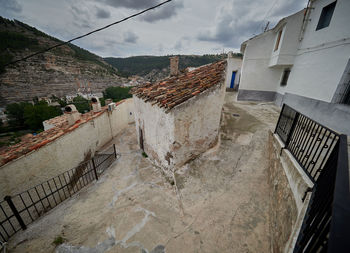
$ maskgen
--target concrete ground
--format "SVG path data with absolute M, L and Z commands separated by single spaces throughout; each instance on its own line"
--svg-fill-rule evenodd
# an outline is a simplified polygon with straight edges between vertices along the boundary
M 268 129 L 275 126 L 278 115 L 278 108 L 269 103 L 235 102 L 235 93 L 227 93 L 222 114 L 220 137 L 218 145 L 182 168 L 175 176 L 177 188 L 166 180 L 158 168 L 154 167 L 148 159 L 143 157 L 138 147 L 134 125 L 113 139 L 121 156 L 103 175 L 100 179 L 28 227 L 26 231 L 20 232 L 9 241 L 10 252 L 55 252 L 60 253 L 79 252 L 140 252 L 144 253 L 177 252 L 270 252 L 268 215 L 269 197 L 267 178 L 267 143 Z M 57 247 L 53 240 L 65 242 Z

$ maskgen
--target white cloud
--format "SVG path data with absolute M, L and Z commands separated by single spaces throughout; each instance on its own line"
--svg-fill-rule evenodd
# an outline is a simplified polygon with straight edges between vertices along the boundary
M 104 57 L 111 56 L 116 56 L 178 54 L 198 54 L 217 53 L 229 50 L 238 50 L 241 43 L 255 33 L 259 33 L 264 24 L 268 20 L 274 24 L 282 17 L 293 13 L 306 6 L 307 0 L 277 0 L 275 6 L 271 9 L 274 2 L 270 0 L 222 0 L 218 1 L 206 0 L 173 0 L 173 1 L 137 18 L 132 19 L 75 42 L 77 45 Z M 121 19 L 160 2 L 161 0 L 69 0 L 57 1 L 53 0 L 11 0 L 12 5 L 7 6 L 7 11 L 0 7 L 0 15 L 20 20 L 63 40 L 67 40 Z M 9 3 L 10 1 L 0 0 L 0 3 Z

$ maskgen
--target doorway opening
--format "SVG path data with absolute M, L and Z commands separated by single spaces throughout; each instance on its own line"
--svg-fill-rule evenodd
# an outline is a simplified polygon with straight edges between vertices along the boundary
M 230 84 L 230 88 L 234 88 L 235 77 L 236 75 L 236 71 L 233 71 L 232 74 L 231 83 Z

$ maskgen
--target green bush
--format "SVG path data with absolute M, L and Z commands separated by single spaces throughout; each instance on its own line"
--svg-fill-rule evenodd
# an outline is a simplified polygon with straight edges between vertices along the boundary
M 31 105 L 30 103 L 24 102 L 19 102 L 21 103 L 16 103 L 8 104 L 6 107 L 6 111 L 9 122 L 9 125 L 13 127 L 18 126 L 24 126 L 25 119 L 24 118 L 24 109 L 27 105 Z
M 52 243 L 53 244 L 56 246 L 57 246 L 64 243 L 66 240 L 65 238 L 61 236 L 57 236 Z
M 30 48 L 36 45 L 38 45 L 38 40 L 31 38 L 28 37 L 20 33 L 8 31 L 1 31 L 0 34 L 0 52 L 2 52 L 7 49 L 19 49 Z
M 6 109 L 6 113 L 8 114 L 9 121 L 9 125 L 14 129 L 16 128 L 21 129 L 25 128 L 37 131 L 43 128 L 42 122 L 48 119 L 58 116 L 62 114 L 61 109 L 57 107 L 49 106 L 45 101 L 41 101 L 34 104 L 24 102 L 18 103 L 14 103 L 7 105 Z
M 25 126 L 33 130 L 39 130 L 43 129 L 43 125 L 42 122 L 48 119 L 58 116 L 62 114 L 60 108 L 52 106 L 49 106 L 45 101 L 41 101 L 33 105 L 31 104 L 25 106 L 24 111 Z
M 116 102 L 121 100 L 124 99 L 132 97 L 133 96 L 129 93 L 131 88 L 132 87 L 109 87 L 102 93 L 104 94 L 104 98 L 109 98 Z
M 106 104 L 105 103 L 105 99 L 103 98 L 99 98 L 99 100 L 101 104 L 101 106 L 105 106 Z
M 81 96 L 78 96 L 73 99 L 73 103 L 77 109 L 80 113 L 84 113 L 90 111 L 90 104 L 89 100 L 88 100 Z

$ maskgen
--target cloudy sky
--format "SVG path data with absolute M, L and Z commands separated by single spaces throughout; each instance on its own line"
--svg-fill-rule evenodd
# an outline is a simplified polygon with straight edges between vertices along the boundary
M 238 52 L 241 42 L 261 32 L 268 20 L 271 28 L 280 19 L 304 8 L 308 0 L 174 0 L 169 3 L 147 13 L 75 42 L 75 44 L 104 57 L 110 56 L 123 57 L 138 55 L 194 54 L 202 54 L 226 52 L 230 50 Z M 0 0 L 0 15 L 7 18 L 20 20 L 62 40 L 68 40 L 72 38 L 121 19 L 161 2 L 161 0 Z

